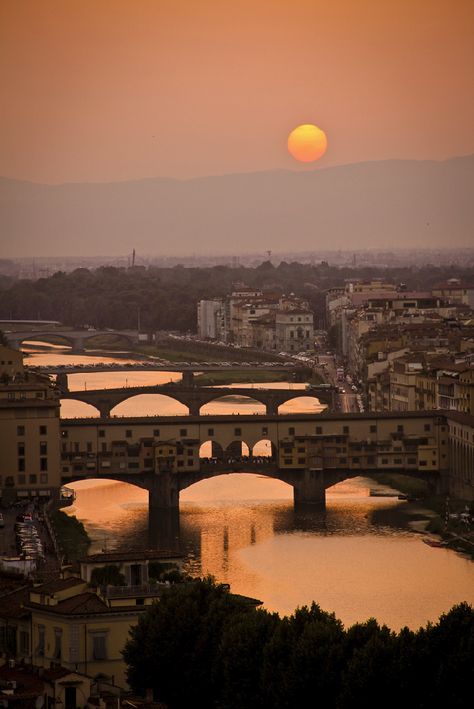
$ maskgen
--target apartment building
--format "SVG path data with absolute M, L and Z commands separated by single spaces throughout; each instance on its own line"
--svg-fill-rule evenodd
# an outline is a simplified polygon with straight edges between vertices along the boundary
M 239 284 L 233 292 L 221 300 L 198 302 L 198 333 L 201 338 L 216 339 L 246 347 L 260 348 L 271 351 L 298 352 L 314 349 L 314 331 L 313 314 L 307 302 L 291 294 L 287 296 L 272 292 L 251 289 Z
M 60 485 L 60 465 L 59 400 L 50 386 L 39 382 L 20 382 L 20 383 L 0 385 L 0 488 L 3 504 L 10 504 L 19 498 L 50 497 L 58 493 Z

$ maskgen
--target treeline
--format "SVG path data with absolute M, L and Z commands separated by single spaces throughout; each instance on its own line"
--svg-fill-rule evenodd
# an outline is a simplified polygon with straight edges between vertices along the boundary
M 88 325 L 98 328 L 136 328 L 139 312 L 142 329 L 196 331 L 196 304 L 199 299 L 220 297 L 230 292 L 235 282 L 242 282 L 252 287 L 270 289 L 284 293 L 293 292 L 307 299 L 319 320 L 324 317 L 325 291 L 329 288 L 343 285 L 345 279 L 382 277 L 394 283 L 405 282 L 410 289 L 429 290 L 434 284 L 449 277 L 455 277 L 474 282 L 474 268 L 462 268 L 457 266 L 414 268 L 400 267 L 383 269 L 372 267 L 359 268 L 333 267 L 323 262 L 318 265 L 283 262 L 276 268 L 268 261 L 255 268 L 218 266 L 207 268 L 188 268 L 177 266 L 172 268 L 138 267 L 132 269 L 105 267 L 94 270 L 81 268 L 69 273 L 58 272 L 51 277 L 34 280 L 0 281 L 0 319 L 54 319 L 74 327 Z
M 292 709 L 296 707 L 321 707 L 332 709 L 385 707 L 392 708 L 406 706 L 411 708 L 460 707 L 470 703 L 474 649 L 474 610 L 466 603 L 459 604 L 433 624 L 414 632 L 406 628 L 396 634 L 372 619 L 346 629 L 334 615 L 324 612 L 315 604 L 297 610 L 292 616 L 283 618 L 255 607 L 209 579 L 188 584 L 176 585 L 165 592 L 159 603 L 154 604 L 131 630 L 131 636 L 124 651 L 130 686 L 140 694 L 152 689 L 156 700 L 164 702 L 169 708 L 200 707 L 223 709 Z

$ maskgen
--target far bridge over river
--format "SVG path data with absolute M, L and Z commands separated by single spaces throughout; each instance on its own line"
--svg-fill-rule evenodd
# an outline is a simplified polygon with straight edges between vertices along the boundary
M 187 386 L 179 382 L 158 385 L 125 387 L 110 389 L 70 391 L 63 391 L 60 397 L 64 400 L 77 400 L 94 406 L 103 418 L 110 417 L 112 410 L 119 404 L 133 397 L 145 394 L 158 394 L 167 396 L 179 402 L 187 407 L 190 415 L 195 416 L 199 415 L 203 406 L 211 402 L 224 397 L 245 397 L 263 404 L 267 414 L 277 414 L 280 405 L 296 398 L 306 397 L 315 398 L 333 410 L 335 405 L 336 388 L 329 385 L 317 385 L 302 389 L 268 389 L 257 387 L 231 387 Z
M 293 487 L 295 505 L 324 505 L 326 489 L 348 478 L 364 475 L 376 476 L 380 472 L 396 472 L 425 480 L 439 491 L 449 489 L 450 475 L 449 434 L 446 416 L 438 411 L 425 412 L 362 414 L 227 415 L 84 419 L 65 419 L 61 420 L 62 460 L 62 484 L 92 478 L 118 480 L 136 485 L 149 491 L 150 509 L 178 510 L 180 491 L 204 479 L 234 472 L 255 473 L 280 480 Z

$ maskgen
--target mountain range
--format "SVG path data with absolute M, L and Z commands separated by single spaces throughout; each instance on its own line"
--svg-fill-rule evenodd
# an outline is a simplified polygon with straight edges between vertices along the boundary
M 162 178 L 102 183 L 71 183 L 49 185 L 0 177 L 1 256 L 6 257 L 35 256 L 116 255 L 128 253 L 134 248 L 149 255 L 234 254 L 270 249 L 274 252 L 297 250 L 415 247 L 472 246 L 474 239 L 474 155 L 438 161 L 388 160 L 297 171 L 278 170 L 204 177 L 182 180 Z

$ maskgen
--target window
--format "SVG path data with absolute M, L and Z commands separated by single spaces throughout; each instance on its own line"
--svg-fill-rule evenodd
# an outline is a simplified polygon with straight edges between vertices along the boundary
M 23 654 L 28 655 L 29 653 L 29 635 L 28 631 L 20 630 L 19 637 L 20 653 Z
M 400 458 L 395 458 L 394 460 L 394 464 L 397 465 L 401 465 L 402 463 L 402 459 Z
M 45 648 L 45 626 L 43 625 L 38 625 L 38 644 L 36 650 L 37 654 L 40 656 L 44 656 Z
M 18 472 L 24 472 L 26 468 L 25 467 L 25 459 L 23 458 L 19 458 L 18 461 Z
M 62 628 L 54 628 L 54 642 L 53 659 L 60 660 L 62 655 Z
M 159 437 L 160 435 L 160 430 L 158 429 L 154 429 L 153 432 L 153 434 L 155 437 Z
M 359 464 L 358 463 L 360 462 L 359 457 L 353 457 L 353 463 Z
M 40 457 L 40 471 L 45 472 L 48 470 L 48 460 L 46 457 L 42 457 L 41 459 Z
M 322 427 L 320 426 L 316 426 L 316 434 L 321 435 L 322 433 Z
M 303 464 L 303 466 L 306 462 L 306 458 L 302 457 L 299 457 L 298 460 L 298 464 Z
M 92 634 L 92 659 L 97 660 L 103 660 L 107 659 L 106 644 L 106 632 L 98 632 Z
M 382 464 L 386 465 L 387 463 L 388 465 L 388 459 L 386 458 L 382 458 Z
M 214 436 L 214 428 L 209 428 L 208 431 L 208 436 Z
M 25 443 L 23 442 L 17 444 L 17 452 L 18 456 L 25 456 Z
M 92 444 L 91 442 L 87 442 L 86 446 L 87 448 L 87 452 L 92 452 Z
M 40 442 L 40 455 L 47 455 L 47 442 Z
M 242 434 L 241 428 L 235 428 L 234 431 L 234 435 L 237 436 L 241 436 Z
M 40 483 L 43 484 L 47 484 L 48 482 L 48 474 L 46 473 L 40 473 Z
M 423 460 L 419 462 L 419 465 L 425 467 L 427 465 L 427 461 Z
M 305 448 L 303 447 L 298 447 L 297 449 L 297 453 L 305 453 Z
M 68 431 L 66 430 L 61 430 L 61 437 L 64 438 L 68 438 Z
M 193 459 L 191 458 L 190 460 L 189 458 L 187 462 L 188 466 L 192 466 L 193 464 Z
M 404 426 L 402 425 L 397 425 L 397 432 L 399 433 L 403 433 L 404 431 Z
M 180 429 L 180 436 L 183 437 L 187 436 L 187 429 Z
M 30 474 L 29 477 L 29 483 L 32 484 L 36 484 L 37 482 L 37 475 L 35 474 Z
M 104 441 L 102 444 L 101 442 L 101 452 L 105 453 L 107 450 L 107 445 Z
M 101 429 L 98 433 L 99 437 L 101 437 L 101 438 L 105 437 L 105 430 Z
M 262 435 L 266 436 L 267 434 L 268 436 L 268 427 L 262 427 Z
M 127 438 L 131 438 L 132 436 L 132 430 L 126 430 L 125 433 L 125 437 Z
M 349 426 L 343 426 L 343 434 L 349 434 Z
M 424 424 L 424 430 L 425 432 L 429 432 L 431 430 L 431 426 L 428 422 L 427 424 Z
M 289 427 L 288 431 L 288 435 L 295 435 L 295 428 L 293 427 Z
M 17 426 L 17 435 L 20 436 L 24 436 L 25 434 L 25 427 L 23 426 Z
M 292 459 L 290 458 L 284 458 L 284 464 L 287 465 L 291 465 L 292 463 Z
M 377 431 L 377 426 L 375 425 L 370 425 L 370 433 L 376 433 Z
M 18 477 L 18 484 L 22 485 L 26 483 L 26 478 L 25 474 L 19 474 Z
M 45 425 L 40 425 L 39 430 L 40 435 L 47 435 L 47 426 Z

